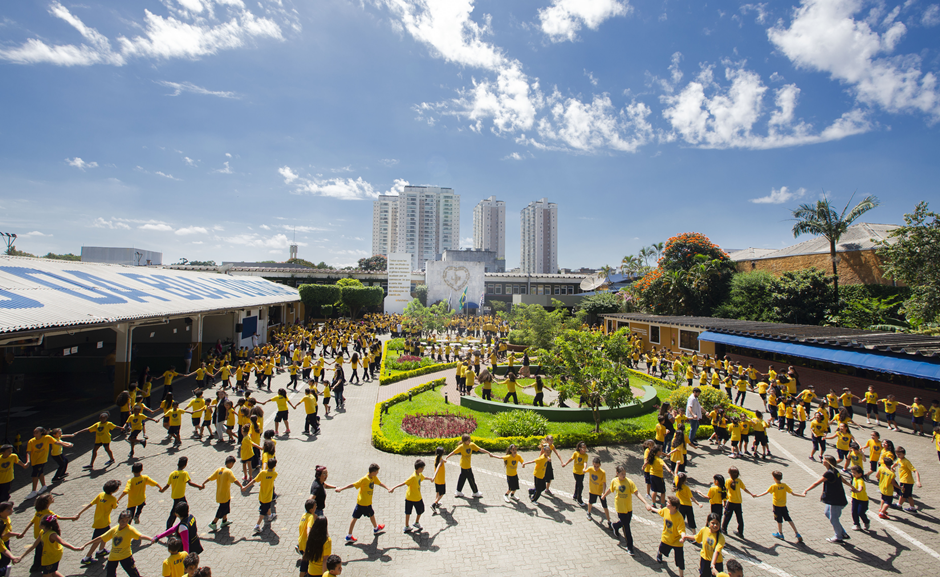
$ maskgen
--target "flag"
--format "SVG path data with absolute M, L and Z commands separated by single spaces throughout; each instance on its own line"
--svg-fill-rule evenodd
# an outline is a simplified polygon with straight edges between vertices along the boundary
M 467 297 L 467 293 L 468 287 L 464 289 L 464 290 L 460 297 L 459 302 L 459 310 L 462 310 L 461 311 L 465 308 Z
M 485 288 L 481 293 L 479 304 L 480 309 L 482 309 L 484 305 L 485 301 Z

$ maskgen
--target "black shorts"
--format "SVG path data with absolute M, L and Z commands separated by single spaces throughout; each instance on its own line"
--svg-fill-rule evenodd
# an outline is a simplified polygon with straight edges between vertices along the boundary
M 812 436 L 813 448 L 814 450 L 818 449 L 823 452 L 826 448 L 826 441 L 825 437 L 819 436 Z
M 878 405 L 869 403 L 870 404 L 866 404 L 866 408 L 867 414 L 878 414 Z
M 179 425 L 175 425 L 177 426 L 170 426 L 168 429 L 168 433 L 172 435 L 179 434 L 180 432 L 181 426 Z
M 651 475 L 649 471 L 645 471 L 644 474 L 644 478 L 645 482 L 647 485 L 651 485 Z
M 364 516 L 370 518 L 374 516 L 374 511 L 372 506 L 362 506 L 357 504 L 354 510 L 352 515 L 354 519 L 358 519 Z
M 259 504 L 259 515 L 267 516 L 271 509 L 273 501 L 268 502 L 264 503 L 263 502 Z
M 277 411 L 276 415 L 275 416 L 275 423 L 283 421 L 286 422 L 288 421 L 288 411 L 286 410 L 284 411 Z
M 143 430 L 132 430 L 129 437 L 130 440 L 136 440 L 142 431 Z
M 104 534 L 109 531 L 111 528 L 109 525 L 109 527 L 97 529 L 93 529 L 93 532 L 92 539 L 94 539 Z
M 325 397 L 323 400 L 323 404 L 324 406 L 328 406 L 330 401 L 330 399 L 329 397 Z
M 416 515 L 422 515 L 425 510 L 425 506 L 423 500 L 415 501 L 405 500 L 405 515 L 411 515 L 413 510 Z
M 773 506 L 773 512 L 774 518 L 777 523 L 792 522 L 788 512 L 788 508 L 786 507 Z
M 659 548 L 659 554 L 663 556 L 668 556 L 671 551 L 675 551 L 674 557 L 677 568 L 684 571 L 685 567 L 684 558 L 684 551 L 682 547 L 674 547 L 661 542 Z
M 922 425 L 924 422 L 924 418 L 923 416 L 917 417 L 916 416 L 912 418 L 912 420 L 913 424 L 918 425 Z
M 49 565 L 43 565 L 41 568 L 41 575 L 55 574 L 57 572 L 59 565 L 59 561 Z
M 517 491 L 520 489 L 520 485 L 518 475 L 511 476 L 507 476 L 508 490 L 513 491 Z
M 886 416 L 886 420 L 890 422 L 896 421 L 895 420 L 896 414 L 894 413 L 887 413 Z
M 663 477 L 656 476 L 651 474 L 650 477 L 650 484 L 652 492 L 663 494 L 666 492 L 665 483 Z
M 191 420 L 193 427 L 199 427 L 201 422 L 201 417 L 195 417 L 197 418 L 192 418 Z
M 870 466 L 870 472 L 876 472 L 878 468 L 878 461 L 871 461 L 869 462 Z
M 901 496 L 907 498 L 911 498 L 913 491 L 913 483 L 901 483 Z
M 447 494 L 446 493 L 446 484 L 435 484 L 435 490 L 436 494 L 443 495 Z
M 887 505 L 890 506 L 893 504 L 894 496 L 892 495 L 890 496 L 882 494 L 881 497 L 882 503 Z
M 226 517 L 230 512 L 230 508 L 231 500 L 223 503 L 219 503 L 216 514 L 215 513 L 215 518 L 220 519 Z
M 97 443 L 97 441 L 94 445 L 95 448 L 104 447 L 109 447 L 110 443 Z
M 607 501 L 605 497 L 593 493 L 589 495 L 589 504 L 592 504 L 599 500 L 604 511 L 608 509 Z
M 758 444 L 766 447 L 768 444 L 768 438 L 766 432 L 755 432 L 754 434 L 755 438 L 755 442 Z
M 45 463 L 41 463 L 43 464 L 33 465 L 32 468 L 31 477 L 34 478 L 41 476 L 44 472 Z

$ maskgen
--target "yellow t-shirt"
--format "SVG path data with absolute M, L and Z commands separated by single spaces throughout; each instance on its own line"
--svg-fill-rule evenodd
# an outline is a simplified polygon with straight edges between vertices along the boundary
M 324 560 L 331 555 L 331 538 L 328 537 L 323 546 L 320 558 L 316 561 L 309 561 L 307 571 L 308 574 L 315 577 L 323 575 Z
M 579 475 L 584 474 L 588 456 L 587 453 L 582 454 L 576 450 L 572 455 L 571 461 L 573 464 L 573 473 Z
M 896 461 L 897 467 L 897 476 L 899 484 L 914 484 L 914 477 L 913 472 L 917 470 L 907 458 L 901 458 Z
M 158 483 L 147 475 L 133 476 L 128 480 L 123 494 L 128 494 L 128 508 L 135 507 L 145 502 L 146 498 L 146 487 L 149 486 L 161 487 Z
M 892 401 L 885 399 L 881 401 L 885 404 L 885 411 L 887 414 L 891 414 L 895 413 L 898 403 L 897 401 Z
M 744 483 L 740 478 L 735 481 L 729 478 L 726 481 L 727 498 L 729 502 L 738 504 L 742 503 L 742 497 L 741 493 L 742 489 L 746 488 Z M 732 488 L 732 483 L 734 483 L 734 488 Z
M 190 400 L 185 408 L 189 408 L 192 407 L 192 419 L 196 420 L 200 419 L 204 410 L 206 406 L 206 402 L 205 399 L 197 397 Z
M 129 416 L 127 422 L 131 425 L 131 430 L 138 431 L 143 430 L 143 425 L 146 421 L 147 417 L 141 413 L 142 414 L 133 414 Z
M 420 487 L 420 483 L 427 478 L 422 473 L 414 472 L 406 481 L 406 501 L 410 501 L 414 502 L 421 501 L 422 499 Z
M 879 461 L 880 455 L 882 451 L 882 445 L 880 442 L 870 438 L 864 447 L 869 450 L 869 461 L 874 462 Z
M 162 577 L 183 577 L 185 573 L 183 562 L 187 555 L 186 551 L 182 551 L 171 555 L 163 562 L 162 569 Z
M 299 532 L 298 547 L 300 551 L 305 551 L 309 529 L 312 525 L 315 519 L 315 515 L 312 513 L 305 513 L 302 517 L 299 524 L 298 529 Z
M 117 498 L 104 492 L 100 492 L 91 503 L 95 504 L 93 523 L 93 529 L 102 529 L 110 527 L 111 523 L 111 512 L 117 508 Z
M 817 437 L 821 437 L 825 435 L 828 431 L 828 425 L 823 421 L 818 421 L 814 419 L 814 420 L 810 422 L 810 428 L 813 436 Z
M 42 546 L 41 564 L 44 566 L 51 565 L 59 562 L 63 555 L 63 547 L 61 543 L 57 541 L 52 541 L 52 535 L 56 535 L 54 531 L 43 530 L 40 535 Z
M 871 392 L 865 392 L 864 397 L 866 404 L 877 404 L 879 397 L 877 393 Z
M 29 454 L 29 460 L 32 465 L 40 465 L 46 463 L 48 460 L 50 448 L 56 440 L 50 435 L 44 435 L 39 438 L 31 438 L 27 445 L 27 451 Z
M 352 485 L 358 490 L 357 505 L 364 506 L 372 506 L 373 492 L 374 486 L 380 483 L 379 478 L 367 475 Z
M 857 492 L 852 493 L 852 498 L 858 501 L 863 501 L 867 502 L 868 500 L 867 490 L 866 486 L 865 479 L 861 477 L 857 478 L 853 477 L 851 481 L 852 486 Z
M 112 440 L 111 435 L 111 431 L 118 427 L 110 422 L 103 423 L 98 422 L 88 428 L 87 431 L 95 434 L 95 444 L 109 444 Z
M 709 501 L 709 505 L 719 505 L 723 503 L 722 495 L 723 489 L 715 485 L 711 485 L 707 494 Z
M 288 410 L 288 398 L 279 394 L 273 398 L 274 402 L 276 403 L 277 409 L 280 412 Z
M 313 394 L 308 394 L 303 397 L 304 406 L 306 414 L 316 414 L 318 410 L 317 399 Z
M 911 406 L 911 410 L 914 417 L 922 417 L 926 415 L 927 409 L 925 405 L 918 403 L 913 403 Z
M 461 469 L 471 469 L 471 456 L 473 452 L 481 450 L 475 443 L 471 442 L 465 445 L 462 442 L 460 446 L 459 444 L 460 464 Z
M 181 426 L 182 422 L 182 415 L 186 412 L 182 409 L 173 409 L 166 411 L 165 416 L 169 417 L 169 426 Z
M 668 508 L 658 510 L 658 513 L 664 520 L 662 535 L 662 543 L 674 547 L 683 547 L 683 541 L 680 535 L 685 532 L 685 523 L 682 515 L 678 510 L 674 513 L 670 513 Z
M 674 493 L 679 500 L 681 505 L 690 506 L 692 505 L 692 493 L 690 488 L 687 483 L 681 488 Z M 678 477 L 676 476 L 673 481 L 674 485 L 678 481 Z
M 702 545 L 701 554 L 701 558 L 712 562 L 714 554 L 718 553 L 715 563 L 722 563 L 723 559 L 722 552 L 725 545 L 725 540 L 720 531 L 716 533 L 712 533 L 708 527 L 703 527 L 697 534 L 695 540 Z
M 171 488 L 171 498 L 175 500 L 184 498 L 186 492 L 187 484 L 191 479 L 190 475 L 185 470 L 176 470 L 170 474 L 167 482 Z
M 838 450 L 848 451 L 850 448 L 850 443 L 854 437 L 850 433 L 836 432 L 836 445 Z
M 523 461 L 522 457 L 517 454 L 516 455 L 508 454 L 501 457 L 504 462 L 505 466 L 506 476 L 517 476 L 517 467 L 524 462 Z
M 259 503 L 269 503 L 273 500 L 274 482 L 278 475 L 275 471 L 268 469 L 262 471 L 255 477 L 254 482 L 259 484 Z
M 535 459 L 535 463 L 534 476 L 539 479 L 543 479 L 547 468 L 547 464 L 551 458 L 548 456 L 543 456 L 541 455 Z
M 589 482 L 589 493 L 595 495 L 602 495 L 607 485 L 606 480 L 606 472 L 601 468 L 592 466 L 586 469 L 586 473 L 588 474 Z
M 778 507 L 787 507 L 787 493 L 793 494 L 792 489 L 785 483 L 773 483 L 768 489 L 768 492 L 771 493 L 773 500 L 773 506 Z
M 889 497 L 894 495 L 895 486 L 893 482 L 895 478 L 895 472 L 883 465 L 878 467 L 878 483 L 881 494 Z
M 621 480 L 618 476 L 610 483 L 610 491 L 615 497 L 614 501 L 616 513 L 632 513 L 633 498 L 633 494 L 638 490 L 632 480 L 628 478 Z
M 252 459 L 254 454 L 254 447 L 250 436 L 243 436 L 240 449 L 240 460 L 245 461 Z
M 13 481 L 14 475 L 14 465 L 20 463 L 20 459 L 16 453 L 11 453 L 10 457 L 0 457 L 0 484 L 9 483 Z
M 439 466 L 434 477 L 434 483 L 440 485 L 445 484 L 446 480 L 446 466 Z
M 230 493 L 232 484 L 237 480 L 232 470 L 227 467 L 220 467 L 210 476 L 209 481 L 216 481 L 216 501 L 220 504 L 229 502 L 232 499 Z
M 128 525 L 122 530 L 119 525 L 111 528 L 108 532 L 101 536 L 102 542 L 106 543 L 113 539 L 112 547 L 108 559 L 110 561 L 120 561 L 132 556 L 132 541 L 140 539 L 141 533 L 131 525 Z

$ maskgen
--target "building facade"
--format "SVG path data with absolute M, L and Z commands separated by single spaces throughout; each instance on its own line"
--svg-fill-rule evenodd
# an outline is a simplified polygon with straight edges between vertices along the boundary
M 81 261 L 88 263 L 116 264 L 130 266 L 147 266 L 162 265 L 162 253 L 137 248 L 113 247 L 94 247 L 82 246 Z
M 406 186 L 400 196 L 382 195 L 373 203 L 372 254 L 386 256 L 390 253 L 399 252 L 412 254 L 412 265 L 415 270 L 422 269 L 427 260 L 438 260 L 445 250 L 457 250 L 460 246 L 460 197 L 450 188 L 426 186 Z
M 474 207 L 473 218 L 474 229 L 473 234 L 474 243 L 473 248 L 479 250 L 495 252 L 497 259 L 505 260 L 506 220 L 506 209 L 505 202 L 497 200 L 494 195 L 482 200 Z
M 386 256 L 390 253 L 397 252 L 398 201 L 399 196 L 385 195 L 380 195 L 373 205 L 372 242 L 372 254 Z
M 445 262 L 483 262 L 486 274 L 493 272 L 498 273 L 505 272 L 505 259 L 498 259 L 496 251 L 479 249 L 450 250 L 444 250 L 442 260 Z
M 554 274 L 558 272 L 558 224 L 557 205 L 543 198 L 538 201 L 533 202 L 521 211 L 521 226 L 520 269 L 522 273 L 537 274 Z

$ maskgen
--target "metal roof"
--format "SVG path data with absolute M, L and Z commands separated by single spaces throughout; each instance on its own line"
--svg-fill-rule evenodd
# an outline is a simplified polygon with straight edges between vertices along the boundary
M 100 324 L 239 308 L 246 308 L 300 301 L 297 289 L 256 277 L 236 277 L 220 274 L 174 270 L 161 267 L 139 267 L 20 257 L 0 256 L 0 334 L 50 328 Z
M 897 229 L 900 225 L 865 223 L 857 223 L 847 228 L 836 247 L 837 252 L 846 252 L 877 249 L 879 241 L 885 241 L 891 244 L 895 243 L 897 238 L 889 236 L 891 231 Z M 776 250 L 750 248 L 728 254 L 732 261 L 757 260 L 815 254 L 830 254 L 829 241 L 823 237 L 816 237 L 782 249 Z
M 601 317 L 665 325 L 683 326 L 707 330 L 712 332 L 815 345 L 864 350 L 887 353 L 901 353 L 936 358 L 940 358 L 940 337 L 914 334 L 873 331 L 838 327 L 759 322 L 733 319 L 702 317 L 656 315 L 636 313 L 603 314 Z

